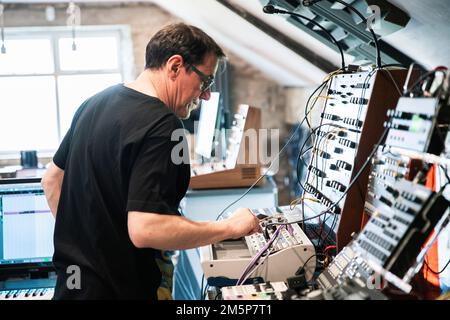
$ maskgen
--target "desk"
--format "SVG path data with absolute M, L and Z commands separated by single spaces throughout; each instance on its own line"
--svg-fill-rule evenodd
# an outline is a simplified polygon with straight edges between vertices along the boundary
M 189 219 L 198 221 L 215 220 L 220 212 L 228 205 L 240 197 L 248 188 L 236 188 L 234 189 L 194 190 L 189 190 L 181 203 L 181 205 L 184 215 Z M 200 263 L 199 248 L 179 251 L 179 254 L 175 268 L 173 288 L 173 298 L 177 300 L 199 300 L 201 295 L 200 290 L 203 273 Z M 256 208 L 273 207 L 278 205 L 278 190 L 273 180 L 268 178 L 263 186 L 254 188 L 242 199 L 228 209 L 227 212 L 231 212 L 240 207 Z M 206 285 L 206 279 L 203 284 Z

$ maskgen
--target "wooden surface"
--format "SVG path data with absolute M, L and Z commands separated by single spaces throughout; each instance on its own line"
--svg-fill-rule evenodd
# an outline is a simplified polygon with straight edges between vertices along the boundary
M 192 165 L 194 174 L 191 178 L 189 187 L 193 189 L 213 189 L 239 187 L 246 187 L 250 186 L 260 177 L 261 173 L 259 154 L 259 146 L 258 131 L 261 125 L 261 111 L 254 107 L 248 107 L 248 111 L 245 117 L 244 134 L 248 130 L 255 130 L 257 135 L 256 140 L 251 143 L 245 141 L 245 134 L 240 144 L 239 149 L 239 153 L 237 157 L 237 163 L 234 164 L 234 168 L 227 168 L 224 163 L 209 163 L 201 165 Z M 251 160 L 256 160 L 256 163 L 246 164 Z M 257 185 L 261 185 L 264 179 L 261 179 Z

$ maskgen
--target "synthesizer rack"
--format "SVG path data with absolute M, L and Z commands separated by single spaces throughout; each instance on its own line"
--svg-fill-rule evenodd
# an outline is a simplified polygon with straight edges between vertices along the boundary
M 409 294 L 413 287 L 411 282 L 424 263 L 427 252 L 450 221 L 450 136 L 449 132 L 450 114 L 448 89 L 432 94 L 428 91 L 418 95 L 413 86 L 402 94 L 399 84 L 406 74 L 402 71 L 388 73 L 385 69 L 372 72 L 334 75 L 331 79 L 319 126 L 310 129 L 313 140 L 312 154 L 306 179 L 303 184 L 302 206 L 277 208 L 295 220 L 304 222 L 312 216 L 329 211 L 339 220 L 337 228 L 337 255 L 331 260 L 326 248 L 316 247 L 317 253 L 326 257 L 323 261 L 316 260 L 324 269 L 305 287 L 292 287 L 292 278 L 286 279 L 287 287 L 277 282 L 277 289 L 267 283 L 247 288 L 228 288 L 227 298 L 234 299 L 241 297 L 262 298 L 256 293 L 265 288 L 269 291 L 261 296 L 265 299 L 317 300 L 324 299 L 387 299 L 392 285 Z M 431 176 L 433 183 L 427 180 Z
M 423 97 L 417 98 L 401 97 L 395 109 L 388 110 L 387 114 L 389 118 L 384 126 L 390 129 L 385 144 L 388 145 L 408 149 L 420 152 L 427 152 L 431 142 L 433 133 L 436 126 L 439 109 L 439 100 L 436 98 L 429 98 Z
M 383 161 L 383 152 L 380 147 L 378 155 L 374 160 L 374 165 L 371 173 L 366 200 L 366 211 L 370 213 L 371 218 L 356 239 L 355 246 L 361 254 L 399 277 L 404 275 L 419 253 L 422 246 L 449 205 L 448 201 L 442 196 L 442 192 L 434 192 L 430 189 L 420 184 L 408 180 L 400 173 L 393 176 L 392 163 Z
M 336 75 L 332 77 L 328 88 L 326 101 L 321 114 L 321 122 L 313 137 L 314 141 L 313 152 L 304 184 L 304 199 L 312 198 L 317 200 L 307 204 L 313 208 L 312 213 L 305 209 L 305 218 L 319 214 L 328 210 L 334 218 L 328 218 L 326 223 L 335 231 L 338 248 L 343 248 L 351 239 L 351 234 L 360 228 L 364 203 L 364 195 L 369 172 L 368 168 L 361 173 L 356 184 L 349 188 L 350 184 L 372 151 L 373 147 L 384 133 L 383 125 L 387 118 L 387 111 L 395 106 L 400 95 L 396 88 L 400 86 L 407 74 L 404 70 L 379 70 Z
M 374 283 L 376 279 L 375 271 L 360 257 L 359 257 L 351 244 L 343 248 L 323 272 L 317 277 L 317 282 L 320 287 L 324 289 L 328 289 L 343 284 L 348 279 L 352 280 L 362 287 L 367 287 L 369 283 Z
M 434 191 L 420 184 L 431 166 L 438 165 L 442 170 L 449 171 L 450 162 L 447 158 L 423 152 L 427 150 L 436 151 L 444 148 L 431 148 L 438 123 L 449 123 L 439 118 L 440 108 L 438 98 L 418 98 L 401 98 L 396 108 L 388 111 L 388 119 L 385 124 L 389 130 L 385 144 L 379 147 L 375 156 L 372 160 L 372 168 L 369 177 L 364 210 L 369 219 L 363 228 L 351 243 L 341 251 L 320 275 L 317 280 L 320 287 L 326 289 L 341 285 L 349 279 L 362 287 L 382 289 L 388 280 L 407 293 L 413 288 L 408 284 L 415 274 L 420 270 L 425 254 L 437 237 L 449 215 L 449 201 L 443 195 L 449 181 L 439 183 L 442 187 Z

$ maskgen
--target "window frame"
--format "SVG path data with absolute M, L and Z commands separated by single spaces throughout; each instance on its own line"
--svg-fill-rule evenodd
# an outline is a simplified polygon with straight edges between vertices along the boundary
M 72 29 L 67 27 L 17 27 L 4 29 L 6 50 L 8 50 L 8 39 L 49 39 L 53 56 L 54 70 L 52 73 L 29 73 L 7 74 L 0 74 L 0 78 L 53 76 L 55 89 L 56 120 L 57 135 L 60 144 L 63 138 L 61 131 L 61 116 L 58 85 L 58 77 L 72 75 L 94 75 L 118 73 L 122 78 L 122 82 L 131 81 L 134 77 L 134 59 L 130 27 L 126 25 L 102 25 L 100 26 L 77 26 L 75 30 L 75 43 L 78 38 L 89 37 L 114 37 L 117 41 L 117 50 L 118 64 L 117 68 L 109 69 L 100 69 L 67 71 L 61 70 L 59 58 L 59 38 L 72 38 Z M 15 160 L 20 159 L 20 150 L 0 151 L 0 160 Z M 46 150 L 37 150 L 39 157 L 52 157 L 56 150 L 48 149 Z

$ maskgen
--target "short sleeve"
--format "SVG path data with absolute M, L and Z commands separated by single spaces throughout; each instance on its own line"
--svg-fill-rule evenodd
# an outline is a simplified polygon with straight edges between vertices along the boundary
M 178 210 L 180 190 L 183 190 L 186 177 L 183 174 L 184 170 L 183 166 L 190 166 L 178 158 L 179 153 L 177 150 L 187 147 L 186 140 L 182 138 L 181 141 L 171 141 L 171 137 L 156 136 L 158 137 L 146 137 L 132 168 L 130 178 L 128 192 L 127 211 L 136 211 L 167 214 L 180 214 Z
M 85 108 L 87 104 L 86 100 L 77 110 L 74 116 L 70 127 L 54 156 L 53 161 L 60 169 L 65 170 L 66 162 L 69 151 L 73 133 L 75 127 L 80 116 L 82 112 Z
M 60 169 L 64 170 L 71 141 L 72 135 L 72 131 L 73 130 L 69 129 L 55 154 L 53 158 L 53 161 L 57 167 L 58 166 Z

